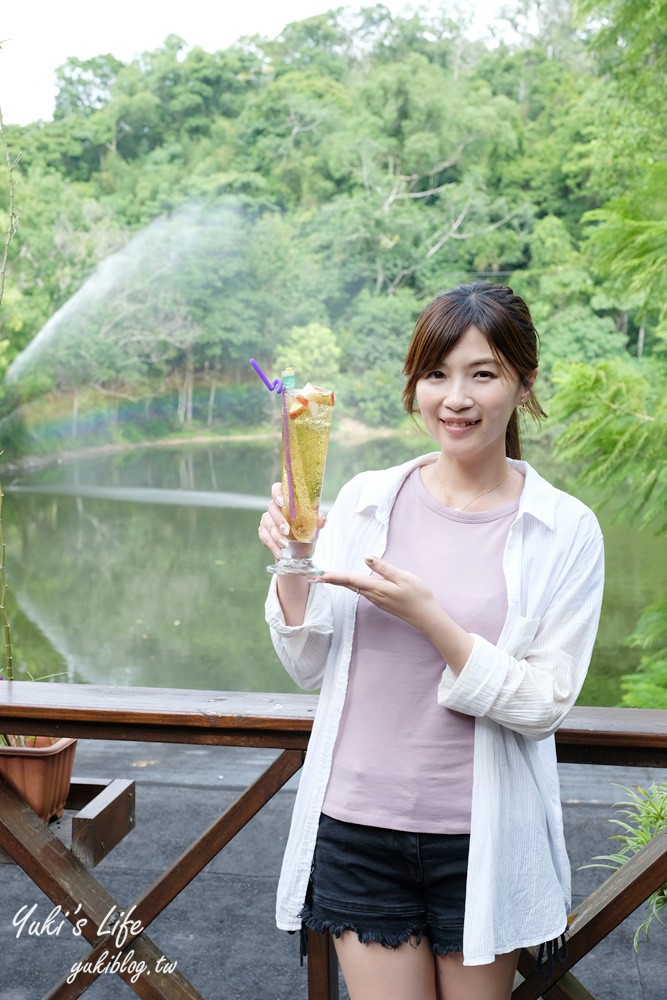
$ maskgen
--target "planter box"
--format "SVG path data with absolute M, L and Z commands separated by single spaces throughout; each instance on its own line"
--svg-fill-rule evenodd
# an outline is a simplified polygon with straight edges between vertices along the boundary
M 37 737 L 35 745 L 24 747 L 0 747 L 0 773 L 37 814 L 46 822 L 62 817 L 70 785 L 76 747 L 76 739 L 62 738 L 53 743 L 46 737 Z

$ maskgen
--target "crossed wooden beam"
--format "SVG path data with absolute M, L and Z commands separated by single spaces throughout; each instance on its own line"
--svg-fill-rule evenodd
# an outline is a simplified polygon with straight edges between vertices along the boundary
M 519 962 L 519 971 L 525 980 L 513 990 L 512 1000 L 537 1000 L 540 996 L 550 1000 L 596 1000 L 569 970 L 667 881 L 667 828 L 663 828 L 656 836 L 620 868 L 615 871 L 574 910 L 570 916 L 566 956 L 555 964 L 551 974 L 538 973 L 535 949 L 522 950 Z
M 205 1000 L 202 996 L 165 956 L 146 934 L 145 929 L 302 766 L 304 754 L 299 750 L 285 750 L 235 802 L 126 910 L 97 880 L 83 863 L 39 818 L 4 779 L 0 777 L 0 844 L 29 875 L 33 882 L 57 905 L 73 924 L 77 923 L 92 948 L 78 965 L 79 971 L 63 978 L 43 1000 L 76 1000 L 104 971 L 113 971 L 144 1000 Z

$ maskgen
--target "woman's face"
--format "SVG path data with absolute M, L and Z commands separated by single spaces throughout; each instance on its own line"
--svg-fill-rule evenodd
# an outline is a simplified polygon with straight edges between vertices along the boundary
M 463 460 L 497 458 L 499 452 L 505 455 L 505 433 L 512 411 L 529 393 L 536 371 L 527 385 L 521 383 L 518 373 L 506 363 L 503 367 L 494 356 L 486 338 L 477 327 L 471 326 L 436 368 L 419 379 L 416 388 L 416 401 L 427 431 L 445 455 Z

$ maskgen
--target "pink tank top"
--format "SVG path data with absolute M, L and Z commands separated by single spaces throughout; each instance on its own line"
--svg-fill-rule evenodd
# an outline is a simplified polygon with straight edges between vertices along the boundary
M 322 811 L 333 818 L 349 822 L 411 832 L 459 834 L 470 832 L 474 718 L 438 706 L 436 695 L 444 665 L 441 656 L 431 642 L 410 625 L 359 598 L 347 692 Z M 496 643 L 507 613 L 507 595 L 502 563 L 508 532 L 520 502 L 485 512 L 456 512 L 438 503 L 427 491 L 416 468 L 405 481 L 392 508 L 385 559 L 391 564 L 417 574 L 431 589 L 444 609 L 459 626 Z

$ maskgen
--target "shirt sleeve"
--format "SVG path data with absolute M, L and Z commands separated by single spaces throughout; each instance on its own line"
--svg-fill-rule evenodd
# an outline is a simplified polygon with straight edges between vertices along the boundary
M 303 625 L 297 626 L 287 626 L 277 593 L 277 581 L 275 576 L 271 582 L 265 606 L 266 621 L 269 626 L 272 641 L 277 654 L 288 674 L 302 688 L 311 690 L 319 687 L 326 667 L 333 629 L 331 603 L 327 587 L 316 585 L 311 586 Z
M 474 716 L 484 716 L 533 740 L 545 739 L 556 731 L 577 699 L 587 672 L 598 627 L 604 582 L 604 557 L 602 536 L 595 518 L 591 514 L 578 545 L 573 546 L 570 558 L 565 560 L 560 579 L 544 612 L 539 618 L 520 620 L 515 635 L 509 637 L 507 649 L 494 645 L 479 635 L 473 635 L 473 649 L 458 677 L 446 666 L 438 690 L 438 702 L 444 707 Z

